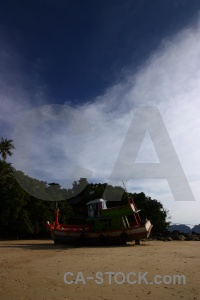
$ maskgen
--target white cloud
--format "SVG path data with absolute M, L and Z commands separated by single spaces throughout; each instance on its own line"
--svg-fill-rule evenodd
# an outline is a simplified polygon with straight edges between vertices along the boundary
M 25 128 L 26 134 L 22 135 L 19 140 L 25 143 L 19 144 L 12 159 L 13 164 L 27 173 L 36 174 L 42 179 L 50 182 L 55 181 L 64 184 L 68 181 L 77 166 L 86 169 L 86 174 L 90 169 L 93 173 L 90 180 L 107 182 L 118 155 L 133 117 L 135 105 L 154 105 L 158 106 L 171 139 L 186 176 L 189 182 L 195 197 L 196 202 L 175 202 L 166 180 L 161 181 L 130 180 L 127 187 L 132 192 L 144 191 L 147 195 L 160 200 L 172 215 L 172 221 L 176 222 L 199 223 L 199 201 L 200 191 L 199 156 L 200 142 L 199 135 L 200 123 L 198 110 L 200 99 L 200 45 L 199 41 L 200 25 L 184 30 L 172 38 L 164 41 L 160 47 L 137 72 L 127 76 L 123 82 L 113 85 L 91 103 L 87 103 L 75 108 L 61 106 L 55 119 L 55 110 L 50 114 L 53 119 L 42 119 L 38 114 L 38 129 L 32 135 L 33 139 L 27 139 L 29 126 Z M 16 96 L 16 88 L 1 93 L 1 117 L 0 122 L 6 124 L 11 130 L 26 110 L 32 108 L 31 97 L 21 89 L 22 97 Z M 31 156 L 31 168 L 23 156 L 23 146 L 30 141 L 27 147 L 31 148 L 28 160 Z M 14 108 L 14 118 L 9 114 Z M 77 173 L 77 179 L 79 179 L 79 173 Z M 146 144 L 147 150 L 150 145 Z

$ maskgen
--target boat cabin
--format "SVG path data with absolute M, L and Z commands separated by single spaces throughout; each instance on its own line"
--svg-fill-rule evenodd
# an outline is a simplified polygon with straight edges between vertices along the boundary
M 107 209 L 106 202 L 106 200 L 102 199 L 95 199 L 97 200 L 90 201 L 86 204 L 87 206 L 88 212 L 88 216 L 91 217 L 96 217 L 100 216 L 100 210 Z

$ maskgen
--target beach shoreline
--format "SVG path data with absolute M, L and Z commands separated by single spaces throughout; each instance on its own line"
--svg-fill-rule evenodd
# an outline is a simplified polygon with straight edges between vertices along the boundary
M 200 258 L 200 241 L 172 241 L 168 242 L 158 241 L 142 241 L 141 245 L 129 244 L 125 246 L 92 246 L 88 247 L 84 246 L 77 246 L 55 245 L 51 239 L 43 239 L 41 240 L 8 240 L 0 241 L 0 299 L 4 300 L 25 299 L 46 299 L 50 300 L 57 299 L 66 299 L 70 300 L 81 299 L 86 299 L 90 300 L 99 299 L 109 300 L 126 298 L 127 300 L 135 298 L 142 299 L 199 299 L 200 270 L 199 266 Z M 180 282 L 173 282 L 175 275 L 181 275 Z

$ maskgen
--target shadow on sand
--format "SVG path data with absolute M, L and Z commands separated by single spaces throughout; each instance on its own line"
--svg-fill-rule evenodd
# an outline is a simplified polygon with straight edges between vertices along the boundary
M 7 248 L 11 249 L 12 248 L 13 250 L 18 248 L 22 249 L 35 250 L 44 250 L 42 251 L 51 250 L 62 251 L 64 250 L 80 248 L 119 248 L 132 247 L 136 247 L 147 246 L 147 244 L 143 243 L 139 246 L 132 243 L 128 243 L 125 245 L 72 245 L 60 244 L 56 244 L 51 240 L 1 240 L 0 243 L 0 249 L 3 248 Z

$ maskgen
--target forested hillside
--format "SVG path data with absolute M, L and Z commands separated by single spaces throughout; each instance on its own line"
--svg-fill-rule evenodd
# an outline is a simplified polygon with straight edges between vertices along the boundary
M 167 216 L 167 212 L 159 201 L 146 196 L 144 193 L 134 194 L 128 193 L 121 187 L 117 187 L 109 186 L 105 183 L 88 183 L 86 178 L 81 178 L 73 183 L 71 189 L 62 189 L 58 183 L 47 183 L 30 177 L 26 175 L 21 171 L 14 170 L 10 164 L 6 162 L 7 155 L 12 155 L 11 149 L 15 149 L 11 141 L 3 139 L 0 144 L 0 152 L 1 156 L 0 163 L 0 238 L 17 238 L 36 237 L 48 235 L 44 225 L 47 221 L 53 221 L 56 202 L 57 200 L 60 210 L 60 222 L 64 223 L 68 223 L 73 219 L 83 217 L 86 213 L 86 203 L 97 198 L 103 198 L 107 200 L 113 200 L 107 202 L 107 206 L 110 207 L 127 203 L 128 196 L 134 198 L 137 207 L 141 210 L 140 215 L 142 219 L 149 218 L 154 226 L 153 232 L 162 232 L 166 231 L 169 224 L 166 220 Z M 27 183 L 32 189 L 31 195 L 22 188 L 23 184 L 18 183 Z M 123 193 L 122 202 L 114 201 L 118 193 Z M 83 208 L 77 211 L 77 207 Z M 16 181 L 16 173 L 18 179 Z M 107 194 L 104 192 L 106 188 Z

